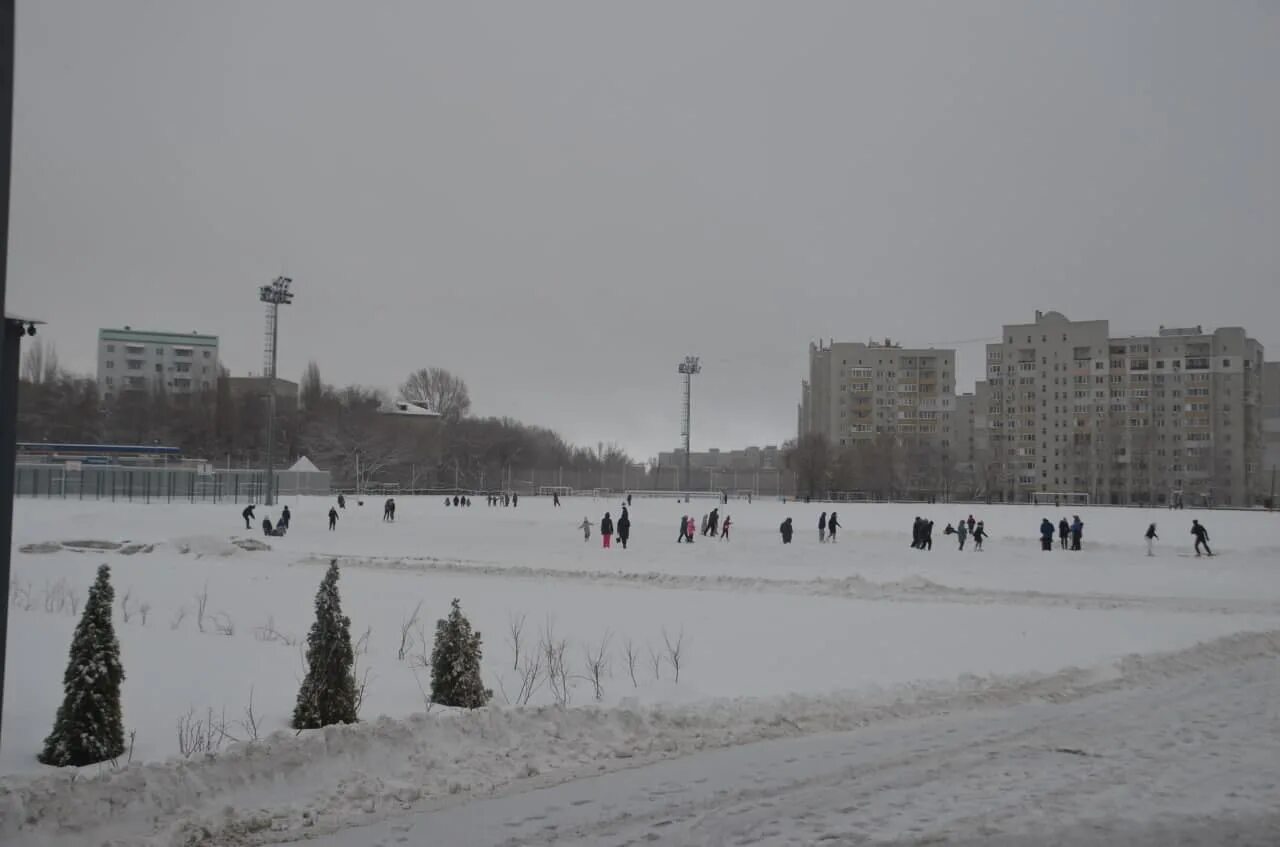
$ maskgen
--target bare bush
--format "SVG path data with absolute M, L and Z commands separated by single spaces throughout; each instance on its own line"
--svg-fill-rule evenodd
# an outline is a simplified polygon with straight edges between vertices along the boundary
M 565 653 L 567 646 L 567 641 L 556 637 L 554 630 L 554 620 L 548 616 L 540 641 L 539 651 L 545 664 L 546 679 L 554 700 L 558 705 L 565 706 L 569 704 L 572 695 L 568 668 L 565 661 Z
M 208 585 L 206 581 L 201 591 L 194 596 L 195 604 L 195 618 L 198 631 L 202 633 L 205 631 L 204 624 L 207 612 L 208 598 Z
M 674 640 L 669 635 L 664 627 L 662 631 L 666 652 L 665 658 L 672 667 L 674 672 L 674 680 L 678 685 L 683 660 L 684 640 L 684 631 L 683 626 Z
M 508 630 L 507 641 L 513 651 L 513 670 L 519 670 L 521 649 L 526 621 L 526 616 L 522 612 L 518 617 L 513 613 L 508 613 Z
M 397 657 L 399 661 L 404 661 L 406 657 L 414 647 L 413 627 L 419 622 L 419 617 L 422 605 L 421 599 L 414 608 L 410 616 L 401 623 L 401 637 Z
M 180 628 L 188 613 L 187 607 L 183 606 L 178 609 L 171 621 L 170 627 L 172 631 Z
M 77 617 L 79 610 L 79 596 L 75 589 L 64 579 L 60 578 L 56 583 L 50 584 L 46 579 L 44 594 L 44 607 L 46 612 L 52 614 L 69 614 Z
M 220 611 L 210 617 L 215 633 L 229 637 L 234 635 L 235 631 L 234 621 L 226 612 Z
M 370 625 L 356 642 L 353 649 L 355 656 L 364 655 L 368 653 L 370 639 L 371 639 L 372 628 Z
M 288 646 L 294 646 L 297 642 L 296 637 L 280 632 L 276 627 L 273 616 L 269 616 L 265 624 L 254 628 L 253 633 L 256 640 L 266 643 L 280 642 Z
M 661 676 L 662 654 L 655 651 L 651 645 L 646 645 L 649 663 L 655 680 L 660 680 Z
M 197 718 L 194 709 L 189 710 L 187 714 L 179 718 L 177 727 L 179 751 L 185 759 L 198 754 L 213 754 L 219 751 L 223 743 L 229 739 L 236 740 L 226 732 L 225 711 L 217 718 L 210 706 L 204 718 Z
M 141 624 L 145 627 L 147 623 L 147 619 L 149 615 L 151 608 L 150 604 L 143 602 L 138 609 L 138 613 L 141 620 Z
M 630 637 L 625 639 L 623 646 L 624 657 L 629 675 L 634 687 L 638 687 L 638 682 L 636 676 L 636 669 L 639 658 L 639 653 Z
M 248 741 L 257 741 L 260 735 L 259 726 L 259 716 L 255 713 L 254 706 L 254 690 L 251 685 L 248 704 L 245 709 L 243 719 L 238 723 Z
M 498 680 L 499 690 L 508 705 L 526 706 L 532 697 L 544 685 L 545 677 L 542 672 L 542 665 L 543 657 L 541 652 L 535 651 L 526 653 L 518 670 L 520 685 L 514 697 L 508 696 L 500 676 Z
M 29 582 L 24 585 L 15 579 L 11 579 L 10 584 L 10 592 L 9 596 L 11 605 L 16 608 L 23 611 L 31 611 L 34 607 L 34 599 L 31 585 Z
M 120 602 L 122 618 L 123 623 L 128 624 L 133 614 L 132 601 L 132 590 L 130 587 L 122 594 Z
M 606 630 L 598 646 L 594 648 L 589 647 L 585 649 L 586 675 L 593 687 L 594 695 L 597 702 L 603 700 L 603 677 L 609 674 L 609 650 L 612 634 Z

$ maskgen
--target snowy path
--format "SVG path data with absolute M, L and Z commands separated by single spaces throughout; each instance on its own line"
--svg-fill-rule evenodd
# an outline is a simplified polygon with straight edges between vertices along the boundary
M 1205 670 L 1161 683 L 1119 690 L 1065 703 L 1034 703 L 868 726 L 858 731 L 768 741 L 690 756 L 493 799 L 477 799 L 307 841 L 312 847 L 410 844 L 485 847 L 657 844 L 754 845 L 929 843 L 1144 844 L 1280 844 L 1280 816 L 1274 803 L 1280 788 L 1280 669 L 1272 657 L 1224 669 Z

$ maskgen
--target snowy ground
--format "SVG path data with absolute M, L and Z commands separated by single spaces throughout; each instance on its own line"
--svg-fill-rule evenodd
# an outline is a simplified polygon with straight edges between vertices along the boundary
M 655 833 L 669 843 L 813 843 L 825 834 L 874 839 L 1036 834 L 1037 840 L 1104 813 L 1069 796 L 1049 809 L 1039 800 L 1062 794 L 1052 775 L 1063 768 L 1132 811 L 1115 819 L 1142 829 L 1165 807 L 1215 823 L 1225 813 L 1262 814 L 1265 786 L 1280 784 L 1280 757 L 1247 756 L 1232 798 L 1213 767 L 1156 798 L 1098 781 L 1137 781 L 1185 761 L 1183 748 L 1158 746 L 1189 723 L 1223 721 L 1276 739 L 1277 715 L 1266 699 L 1280 653 L 1280 517 L 1261 513 L 980 507 L 992 536 L 984 552 L 958 551 L 941 528 L 977 507 L 842 504 L 840 544 L 817 543 L 817 505 L 731 502 L 734 540 L 674 544 L 679 515 L 715 504 L 635 501 L 631 550 L 604 551 L 574 528 L 586 514 L 595 524 L 613 501 L 524 499 L 518 509 L 446 508 L 437 500 L 400 499 L 396 524 L 382 523 L 380 504 L 349 505 L 335 534 L 324 529 L 329 500 L 293 501 L 293 532 L 266 551 L 243 550 L 230 542 L 245 537 L 238 507 L 22 500 L 15 519 L 14 569 L 0 777 L 0 841 L 7 843 L 186 843 L 254 843 L 338 831 L 331 843 L 431 843 L 409 833 L 483 820 L 547 818 L 448 843 L 623 843 Z M 33 757 L 53 721 L 73 618 L 65 585 L 82 600 L 95 567 L 110 562 L 118 598 L 130 592 L 131 620 L 115 615 L 126 670 L 124 719 L 136 736 L 131 767 L 88 769 L 76 779 L 39 766 Z M 323 568 L 335 556 L 343 566 L 341 592 L 369 676 L 362 725 L 297 736 L 285 730 L 302 667 L 300 649 Z M 401 624 L 421 600 L 422 632 L 428 639 L 454 596 L 485 637 L 484 673 L 500 707 L 472 714 L 422 713 L 430 674 L 418 668 L 419 636 L 400 660 Z M 540 684 L 527 709 L 505 708 L 519 688 L 508 622 L 522 615 L 526 653 L 548 627 L 569 643 L 571 710 L 556 709 L 550 685 Z M 212 759 L 178 757 L 177 720 L 214 713 L 236 735 L 251 693 L 264 741 L 225 747 Z M 1033 537 L 1042 514 L 1056 521 L 1065 512 L 1085 520 L 1085 551 L 1041 553 Z M 1092 758 L 1019 747 L 1022 730 L 1043 735 L 1062 722 L 1084 740 L 1056 746 L 1104 748 L 1109 760 L 1081 773 Z M 603 784 L 625 821 L 554 798 L 595 788 L 547 785 L 622 768 Z M 1131 749 L 1117 740 L 1149 710 L 1162 686 L 1195 700 L 1184 715 L 1168 710 Z M 994 749 L 1017 765 L 998 809 L 981 792 L 998 785 L 974 755 Z M 891 803 L 884 791 L 899 782 L 904 790 L 952 792 L 951 810 Z M 909 524 L 916 513 L 936 520 L 934 551 L 909 550 Z M 852 770 L 883 774 L 854 793 L 865 800 L 826 808 Z M 607 638 L 609 666 L 598 705 L 585 655 Z M 1219 557 L 1190 556 L 1190 518 L 1206 522 Z M 734 810 L 759 795 L 791 810 L 772 823 Z M 1225 762 L 1248 747 L 1242 728 L 1205 742 Z M 776 527 L 785 515 L 796 519 L 797 542 L 782 547 Z M 1148 559 L 1141 535 L 1153 519 L 1164 536 Z M 665 644 L 684 636 L 679 682 Z M 92 550 L 98 540 L 143 545 L 137 552 Z M 774 775 L 754 789 L 743 782 L 751 768 Z M 878 750 L 863 749 L 871 727 L 886 740 Z M 666 782 L 679 786 L 677 800 L 649 790 Z M 624 652 L 628 641 L 637 655 L 634 683 Z M 194 610 L 207 589 L 203 632 Z M 381 819 L 383 831 L 345 829 Z M 807 736 L 856 729 L 823 742 Z

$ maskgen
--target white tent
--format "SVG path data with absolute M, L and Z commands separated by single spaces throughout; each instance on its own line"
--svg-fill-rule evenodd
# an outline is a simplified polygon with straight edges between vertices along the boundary
M 297 472 L 314 473 L 319 472 L 319 468 L 312 462 L 307 457 L 303 456 L 297 460 L 292 467 L 287 470 L 290 472 Z

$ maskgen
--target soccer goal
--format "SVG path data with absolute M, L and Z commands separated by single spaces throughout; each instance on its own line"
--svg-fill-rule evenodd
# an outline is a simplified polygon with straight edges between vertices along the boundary
M 558 495 L 562 497 L 570 496 L 573 492 L 573 488 L 569 486 L 540 486 L 537 493 L 542 496 L 547 496 Z
M 1032 492 L 1032 503 L 1039 505 L 1049 505 L 1062 506 L 1067 505 L 1086 506 L 1090 504 L 1090 495 L 1086 492 Z

